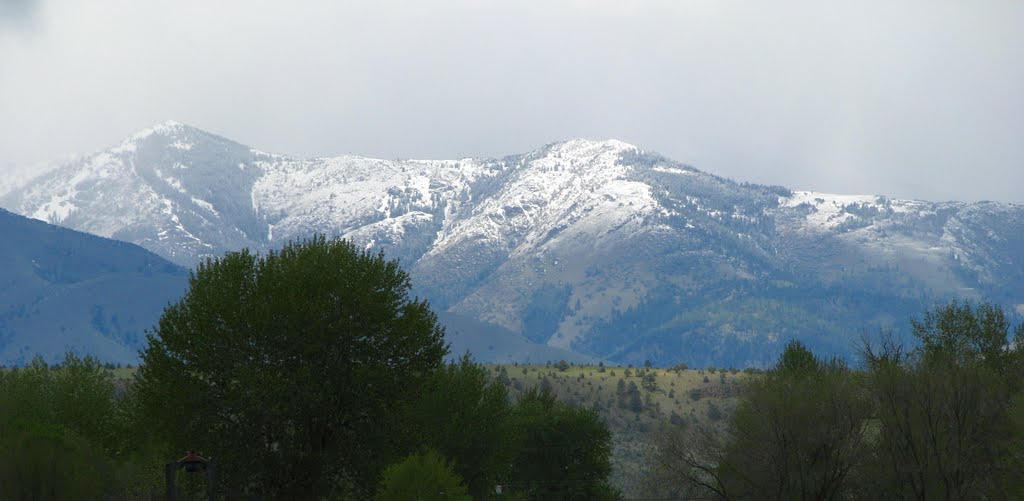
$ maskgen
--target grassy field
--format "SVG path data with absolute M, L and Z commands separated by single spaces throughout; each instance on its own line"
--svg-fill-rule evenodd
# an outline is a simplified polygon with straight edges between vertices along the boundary
M 638 494 L 646 471 L 651 436 L 664 426 L 681 426 L 722 423 L 736 404 L 741 384 L 748 374 L 732 370 L 673 369 L 589 366 L 548 364 L 544 365 L 513 365 L 489 365 L 495 378 L 506 384 L 513 396 L 536 386 L 549 387 L 563 402 L 596 410 L 613 432 L 613 480 L 628 496 Z
M 115 381 L 129 381 L 133 378 L 137 368 L 133 366 L 131 367 L 119 367 L 111 369 L 107 369 L 108 371 L 113 377 Z

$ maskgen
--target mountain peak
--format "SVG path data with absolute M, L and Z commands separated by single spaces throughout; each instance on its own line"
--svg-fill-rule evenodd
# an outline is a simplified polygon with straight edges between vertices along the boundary
M 187 129 L 194 129 L 194 128 L 172 120 L 167 120 L 133 134 L 130 139 L 136 140 L 148 137 L 154 134 L 161 135 L 170 135 L 175 134 Z
M 153 126 L 152 128 L 156 130 L 173 129 L 179 129 L 187 126 L 177 121 L 171 120 L 167 120 Z
M 136 143 L 154 135 L 169 136 L 180 132 L 188 126 L 172 120 L 168 120 L 141 130 L 127 137 L 116 147 L 111 150 L 116 153 L 128 151 L 134 151 L 136 148 Z
M 159 138 L 158 144 L 182 150 L 190 150 L 194 143 L 212 141 L 234 147 L 242 146 L 232 141 L 199 128 L 172 120 L 168 120 L 141 130 L 124 139 L 119 145 L 108 151 L 114 153 L 135 152 L 138 148 L 140 143 Z
M 616 157 L 626 151 L 639 151 L 639 147 L 614 139 L 597 140 L 584 138 L 578 138 L 552 143 L 547 145 L 536 152 L 544 156 L 552 156 L 562 158 L 592 159 L 609 155 Z
M 595 149 L 613 149 L 617 150 L 638 149 L 633 145 L 613 138 L 605 139 L 575 138 L 567 140 L 553 143 L 549 145 L 550 147 L 563 150 L 568 149 L 576 149 L 580 148 Z

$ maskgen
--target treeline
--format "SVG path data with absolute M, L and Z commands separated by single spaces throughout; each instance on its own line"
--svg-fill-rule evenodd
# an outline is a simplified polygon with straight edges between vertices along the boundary
M 571 407 L 557 400 L 549 391 L 531 390 L 512 400 L 505 386 L 491 377 L 488 369 L 465 358 L 431 372 L 422 383 L 418 397 L 401 405 L 392 416 L 379 416 L 379 429 L 387 431 L 388 445 L 360 452 L 365 457 L 348 460 L 350 465 L 362 459 L 373 474 L 367 489 L 360 489 L 355 476 L 337 482 L 321 493 L 303 490 L 302 495 L 317 495 L 329 499 L 434 499 L 426 491 L 439 493 L 438 499 L 619 499 L 619 494 L 606 481 L 611 470 L 610 432 L 593 411 Z M 0 372 L 0 495 L 4 499 L 162 499 L 164 492 L 164 464 L 177 459 L 184 454 L 154 433 L 154 418 L 139 406 L 137 393 L 96 360 L 68 355 L 62 363 L 49 366 L 38 357 L 28 366 Z M 260 454 L 243 446 L 228 455 L 210 451 L 227 477 L 219 482 L 223 499 L 285 499 L 310 486 L 274 484 L 281 471 L 291 471 L 296 465 L 267 462 L 265 467 L 236 472 L 229 457 Z M 191 500 L 206 490 L 205 477 L 181 474 L 178 489 Z M 206 424 L 214 428 L 220 425 L 210 418 Z
M 117 492 L 124 498 L 141 497 L 133 488 L 149 475 L 148 467 L 155 476 L 162 464 L 158 458 L 144 458 L 146 448 L 135 442 L 128 411 L 128 402 L 118 390 L 110 373 L 96 360 L 68 355 L 60 365 L 50 367 L 38 356 L 29 366 L 0 371 L 0 498 L 43 500 L 70 499 L 102 499 Z
M 544 391 L 529 391 L 512 400 L 506 387 L 467 357 L 446 365 L 444 335 L 427 303 L 408 297 L 409 279 L 396 262 L 355 248 L 349 242 L 318 237 L 260 257 L 243 251 L 205 262 L 193 272 L 185 297 L 165 310 L 130 381 L 116 381 L 97 360 L 68 356 L 61 365 L 49 366 L 40 359 L 25 367 L 0 371 L 0 499 L 164 499 L 164 467 L 192 450 L 215 462 L 215 491 L 221 499 L 351 499 L 355 500 L 460 499 L 616 499 L 621 496 L 609 483 L 611 433 L 592 410 L 570 407 Z M 180 499 L 205 499 L 207 476 L 180 472 L 177 476 Z
M 671 426 L 653 442 L 656 452 L 648 484 L 658 497 L 719 499 L 1019 499 L 1024 493 L 1024 326 L 1012 327 L 999 306 L 953 303 L 926 313 L 922 320 L 911 323 L 917 343 L 912 349 L 895 343 L 890 336 L 862 344 L 862 367 L 852 368 L 840 360 L 819 358 L 798 342 L 789 343 L 774 369 L 747 382 L 741 401 L 723 428 Z

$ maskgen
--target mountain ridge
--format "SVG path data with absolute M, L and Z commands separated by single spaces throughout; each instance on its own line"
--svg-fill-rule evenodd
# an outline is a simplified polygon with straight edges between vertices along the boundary
M 862 319 L 861 329 L 892 328 L 936 301 L 957 298 L 994 300 L 1015 310 L 1024 298 L 1024 209 L 1016 204 L 939 202 L 828 194 L 738 182 L 716 176 L 616 140 L 568 140 L 500 159 L 388 160 L 346 156 L 304 159 L 267 153 L 177 122 L 165 122 L 133 135 L 114 148 L 66 164 L 0 198 L 0 206 L 70 227 L 136 243 L 184 266 L 243 247 L 265 252 L 284 242 L 317 233 L 348 238 L 400 260 L 411 273 L 416 291 L 440 310 L 496 324 L 539 343 L 623 362 L 645 360 L 759 364 L 772 360 L 786 337 L 798 337 L 831 352 L 849 354 L 850 323 Z

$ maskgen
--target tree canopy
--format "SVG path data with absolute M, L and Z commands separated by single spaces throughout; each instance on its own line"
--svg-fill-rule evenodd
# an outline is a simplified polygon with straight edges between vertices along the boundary
M 415 396 L 447 352 L 442 329 L 426 303 L 409 297 L 410 280 L 396 262 L 358 248 L 348 242 L 319 236 L 261 256 L 242 251 L 205 261 L 192 273 L 185 297 L 167 308 L 149 337 L 133 391 L 148 424 L 174 451 L 198 450 L 218 460 L 223 485 L 232 490 L 276 498 L 313 498 L 374 491 L 383 468 L 402 455 L 398 421 L 401 404 Z
M 573 408 L 558 400 L 548 391 L 532 389 L 522 395 L 513 410 L 512 418 L 516 431 L 516 455 L 513 465 L 513 489 L 533 499 L 568 500 L 574 499 L 609 500 L 619 499 L 621 494 L 606 481 L 611 469 L 611 434 L 595 412 L 589 409 Z
M 774 369 L 747 382 L 739 405 L 722 430 L 705 427 L 666 430 L 658 436 L 652 479 L 665 486 L 660 494 L 728 499 L 1010 499 L 1024 493 L 1024 433 L 1023 352 L 1024 328 L 1018 325 L 1011 343 L 1010 324 L 999 305 L 954 302 L 930 311 L 910 324 L 919 344 L 907 350 L 887 336 L 879 347 L 864 343 L 865 367 L 855 371 L 838 361 L 824 362 L 798 342 L 789 343 Z
M 4 498 L 50 500 L 77 498 L 98 498 L 116 495 L 117 486 L 107 479 L 113 475 L 116 457 L 122 453 L 118 432 L 123 430 L 122 421 L 114 400 L 115 386 L 110 376 L 95 359 L 87 357 L 83 359 L 69 354 L 60 365 L 50 366 L 38 357 L 28 366 L 0 372 L 0 452 L 0 492 Z
M 410 500 L 427 501 L 472 501 L 459 475 L 455 472 L 442 455 L 433 450 L 427 450 L 426 452 L 409 456 L 401 462 L 389 466 L 385 471 L 377 496 L 378 501 L 406 501 Z
M 409 431 L 414 434 L 413 443 L 421 447 L 430 447 L 451 460 L 453 470 L 463 478 L 471 495 L 478 499 L 486 497 L 495 487 L 507 478 L 513 454 L 512 445 L 513 430 L 511 420 L 511 405 L 506 387 L 491 377 L 487 368 L 473 362 L 467 354 L 454 363 L 449 364 L 435 372 L 416 400 L 410 402 L 406 412 Z

